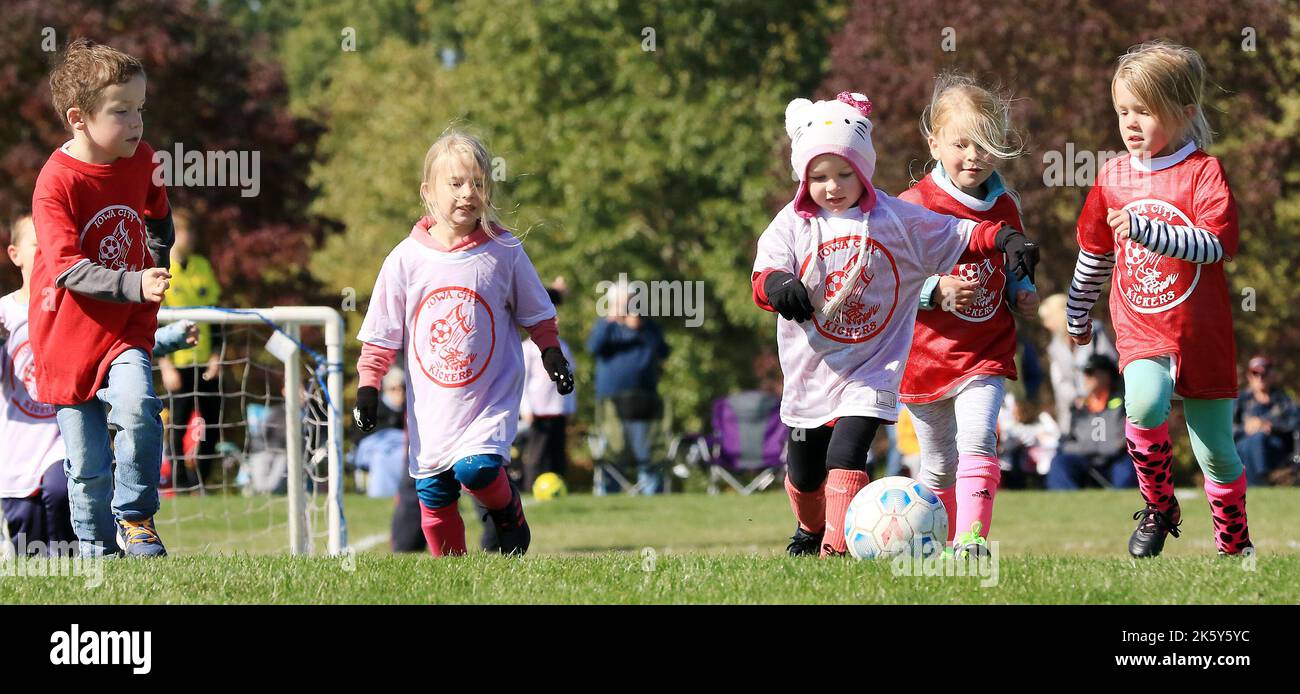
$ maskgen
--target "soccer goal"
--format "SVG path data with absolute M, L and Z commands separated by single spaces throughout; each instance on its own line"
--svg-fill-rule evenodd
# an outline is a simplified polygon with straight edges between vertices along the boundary
M 156 522 L 167 545 L 205 552 L 289 552 L 293 554 L 338 554 L 347 548 L 347 529 L 343 503 L 343 317 L 329 307 L 279 307 L 251 309 L 187 307 L 159 309 L 159 325 L 188 321 L 211 327 L 211 342 L 154 361 L 156 389 L 165 406 L 164 464 L 160 492 L 163 498 Z

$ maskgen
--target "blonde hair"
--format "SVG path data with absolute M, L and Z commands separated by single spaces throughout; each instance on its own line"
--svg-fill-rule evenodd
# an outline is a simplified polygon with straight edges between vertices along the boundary
M 1111 87 L 1113 100 L 1115 84 L 1122 80 L 1127 88 L 1145 105 L 1165 127 L 1171 128 L 1180 136 L 1186 136 L 1204 150 L 1213 143 L 1213 134 L 1202 108 L 1206 78 L 1206 66 L 1201 56 L 1194 49 L 1162 40 L 1155 40 L 1133 47 L 1118 59 Z M 1184 110 L 1185 106 L 1194 106 L 1194 112 L 1189 117 Z
M 958 74 L 948 73 L 937 77 L 930 103 L 923 111 L 920 120 L 921 133 L 927 138 L 936 138 L 944 131 L 965 137 L 993 156 L 1003 160 L 1016 158 L 1025 153 L 1023 139 L 1010 123 L 1010 99 L 994 93 L 970 77 Z
M 1061 292 L 1049 296 L 1042 300 L 1038 310 L 1039 318 L 1051 333 L 1064 336 L 1067 331 L 1067 296 Z
M 14 219 L 10 228 L 9 241 L 9 245 L 18 246 L 20 242 L 26 238 L 27 234 L 34 234 L 35 230 L 33 217 L 29 214 L 24 214 Z
M 432 203 L 431 198 L 438 177 L 453 159 L 472 164 L 473 174 L 480 192 L 482 211 L 479 224 L 492 238 L 500 240 L 496 229 L 503 228 L 493 201 L 493 181 L 490 174 L 492 158 L 486 147 L 478 137 L 453 127 L 446 130 L 427 151 L 423 165 L 422 183 L 428 185 L 431 197 L 422 201 L 428 214 L 440 224 L 449 224 Z

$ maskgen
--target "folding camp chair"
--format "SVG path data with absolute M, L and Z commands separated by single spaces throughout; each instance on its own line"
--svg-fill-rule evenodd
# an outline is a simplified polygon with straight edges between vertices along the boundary
M 684 453 L 686 464 L 699 466 L 707 470 L 709 494 L 718 494 L 723 483 L 745 496 L 766 489 L 784 475 L 785 449 L 789 431 L 779 418 L 780 398 L 761 391 L 742 391 L 714 401 L 712 409 L 712 433 L 686 435 L 676 438 L 670 447 L 669 459 L 674 461 Z
M 613 403 L 607 399 L 597 403 L 594 425 L 589 430 L 587 439 L 593 462 L 593 494 L 604 495 L 612 491 L 634 495 L 644 493 L 652 480 L 639 480 L 634 458 L 621 421 L 618 417 Z M 665 400 L 662 405 L 662 417 L 650 422 L 647 433 L 649 448 L 650 467 L 656 471 L 662 483 L 661 493 L 671 493 L 673 475 L 662 467 L 664 444 L 672 420 L 669 403 Z

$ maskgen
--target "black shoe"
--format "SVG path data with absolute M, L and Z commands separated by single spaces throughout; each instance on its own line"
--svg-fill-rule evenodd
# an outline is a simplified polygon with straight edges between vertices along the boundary
M 525 555 L 531 542 L 531 533 L 523 512 L 521 500 L 518 490 L 511 484 L 512 498 L 509 504 L 501 509 L 487 511 L 484 517 L 485 522 L 490 518 L 497 531 L 498 551 L 505 555 Z
M 1176 502 L 1166 511 L 1161 511 L 1149 502 L 1146 507 L 1132 515 L 1135 520 L 1140 519 L 1137 527 L 1131 536 L 1128 545 L 1129 553 L 1135 557 L 1156 557 L 1162 552 L 1167 534 L 1177 538 L 1180 534 L 1178 527 L 1181 523 L 1180 508 Z
M 823 532 L 813 533 L 797 525 L 796 531 L 787 548 L 788 554 L 792 556 L 802 556 L 806 555 L 817 556 L 820 550 L 820 546 L 823 538 Z

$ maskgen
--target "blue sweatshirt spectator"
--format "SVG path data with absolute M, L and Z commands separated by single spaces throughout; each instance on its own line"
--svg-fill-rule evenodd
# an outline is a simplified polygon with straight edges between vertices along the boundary
M 654 321 L 638 316 L 611 317 L 597 321 L 587 341 L 587 350 L 596 358 L 595 377 L 596 398 L 603 399 L 627 390 L 656 391 L 660 372 L 660 362 L 671 353 L 660 328 Z

